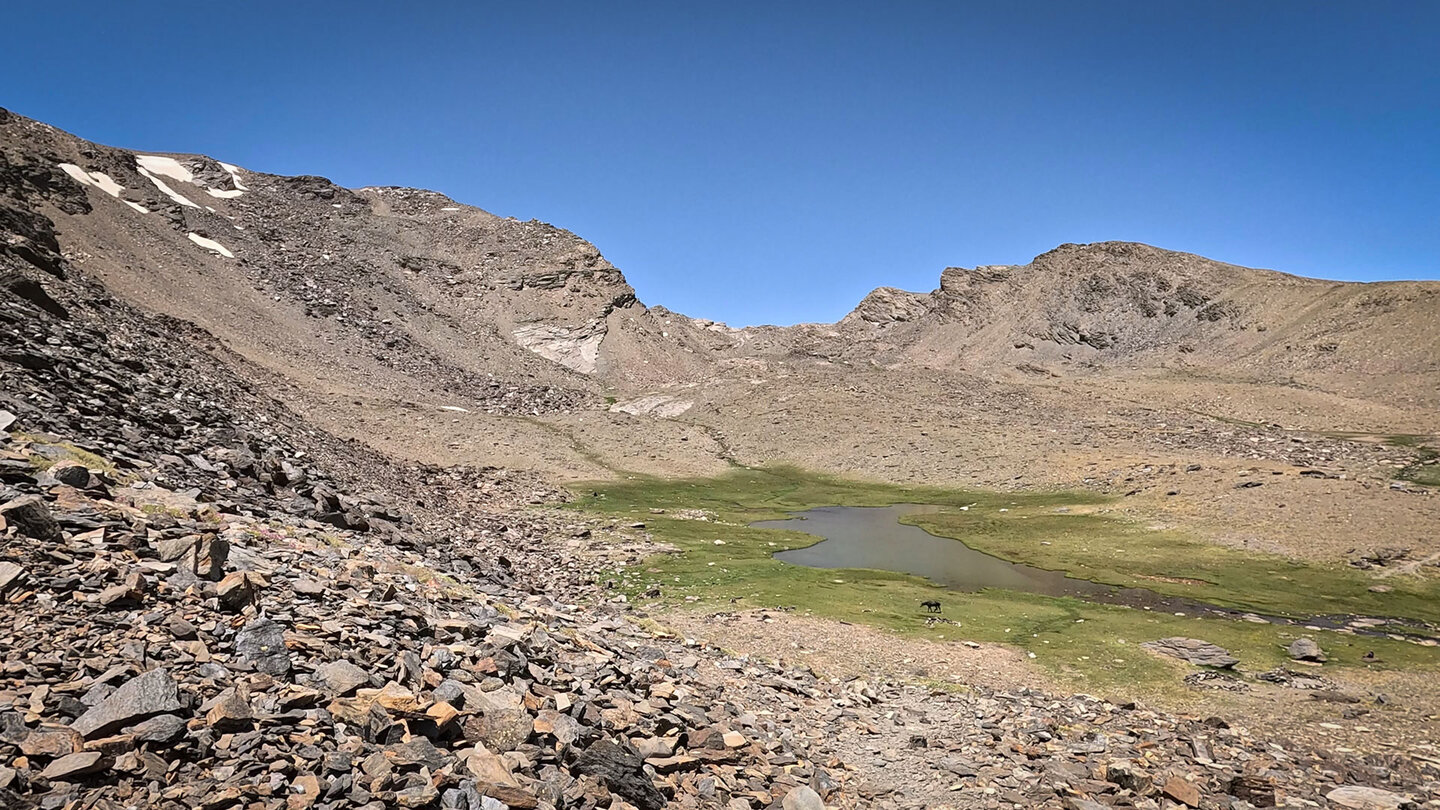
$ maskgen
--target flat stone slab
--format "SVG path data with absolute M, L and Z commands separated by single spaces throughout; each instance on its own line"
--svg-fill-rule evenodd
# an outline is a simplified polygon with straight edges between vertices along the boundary
M 1396 810 L 1410 804 L 1409 797 L 1382 789 L 1358 786 L 1343 786 L 1327 793 L 1326 798 L 1336 806 L 1356 810 Z
M 53 780 L 61 780 L 83 776 L 102 770 L 108 766 L 104 754 L 98 751 L 91 751 L 71 754 L 57 759 L 48 765 L 42 773 L 43 778 Z
M 70 726 L 87 738 L 99 736 L 128 724 L 160 714 L 181 711 L 176 682 L 166 669 L 158 668 L 132 678 L 99 704 L 87 711 Z
M 1142 647 L 1153 652 L 1170 657 L 1177 658 L 1199 666 L 1207 666 L 1219 668 L 1232 668 L 1240 661 L 1222 647 L 1199 639 L 1180 637 L 1171 637 L 1154 641 L 1142 643 Z

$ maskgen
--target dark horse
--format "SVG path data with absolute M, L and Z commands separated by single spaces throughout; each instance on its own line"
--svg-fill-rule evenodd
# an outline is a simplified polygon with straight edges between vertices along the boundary
M 934 600 L 929 600 L 921 603 L 922 607 L 928 612 L 935 613 L 941 613 L 941 602 Z

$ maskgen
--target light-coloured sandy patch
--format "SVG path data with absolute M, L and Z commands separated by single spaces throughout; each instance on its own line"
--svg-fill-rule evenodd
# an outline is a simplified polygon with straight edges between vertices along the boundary
M 201 247 L 212 251 L 227 258 L 234 258 L 234 254 L 220 243 L 192 232 L 187 234 L 188 237 L 192 242 Z
M 596 371 L 600 346 L 606 331 L 603 322 L 596 321 L 581 327 L 569 327 L 539 324 L 517 327 L 512 333 L 519 345 L 545 358 L 584 374 L 592 374 Z

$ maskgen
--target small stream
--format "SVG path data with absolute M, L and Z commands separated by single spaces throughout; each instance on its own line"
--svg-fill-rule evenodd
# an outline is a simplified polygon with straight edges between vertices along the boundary
M 850 568 L 880 570 L 916 575 L 957 591 L 977 591 L 988 588 L 1085 599 L 1089 601 L 1194 616 L 1203 615 L 1276 624 L 1351 630 L 1361 635 L 1398 635 L 1428 638 L 1434 629 L 1410 620 L 1338 616 L 1317 616 L 1298 619 L 1254 613 L 1161 594 L 1144 588 L 1122 588 L 1073 577 L 1060 572 L 1010 562 L 976 550 L 955 539 L 933 535 L 920 528 L 898 522 L 902 516 L 942 512 L 950 507 L 919 504 L 901 504 L 884 507 L 825 506 L 795 513 L 791 519 L 762 521 L 749 524 L 755 528 L 801 531 L 824 539 L 808 547 L 777 552 L 772 556 L 784 562 L 814 568 L 831 569 Z M 1411 633 L 1396 625 L 1410 625 L 1416 629 Z M 1386 627 L 1370 626 L 1382 621 Z

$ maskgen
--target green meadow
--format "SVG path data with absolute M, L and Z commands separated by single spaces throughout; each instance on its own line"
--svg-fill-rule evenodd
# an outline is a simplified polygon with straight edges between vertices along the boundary
M 1440 580 L 1415 578 L 1389 580 L 1393 592 L 1369 592 L 1374 580 L 1348 566 L 1301 562 L 1213 546 L 1172 531 L 1154 532 L 1108 512 L 1109 498 L 1082 492 L 1004 493 L 893 485 L 835 477 L 788 467 L 765 467 L 700 479 L 664 479 L 640 476 L 574 486 L 580 497 L 567 507 L 613 518 L 622 525 L 636 522 L 675 551 L 654 555 L 638 567 L 612 572 L 616 584 L 633 602 L 704 609 L 777 608 L 872 625 L 915 637 L 1010 644 L 1032 654 L 1037 665 L 1077 687 L 1097 692 L 1176 683 L 1185 670 L 1140 649 L 1141 642 L 1177 635 L 1200 637 L 1233 651 L 1243 672 L 1259 673 L 1287 662 L 1285 647 L 1301 633 L 1315 638 L 1331 657 L 1327 667 L 1410 668 L 1440 666 L 1440 649 L 1384 638 L 1112 606 L 1079 599 L 991 589 L 973 593 L 950 591 L 915 576 L 865 569 L 815 569 L 778 562 L 774 552 L 819 542 L 819 538 L 796 531 L 749 528 L 749 522 L 787 518 L 788 513 L 824 505 L 879 506 L 901 503 L 938 504 L 956 509 L 907 517 L 905 521 L 995 556 L 1117 586 L 1139 587 L 1227 607 L 1289 617 L 1344 614 L 1396 617 L 1440 624 Z M 948 623 L 929 625 L 919 602 L 940 599 Z M 1378 662 L 1361 660 L 1371 650 Z

